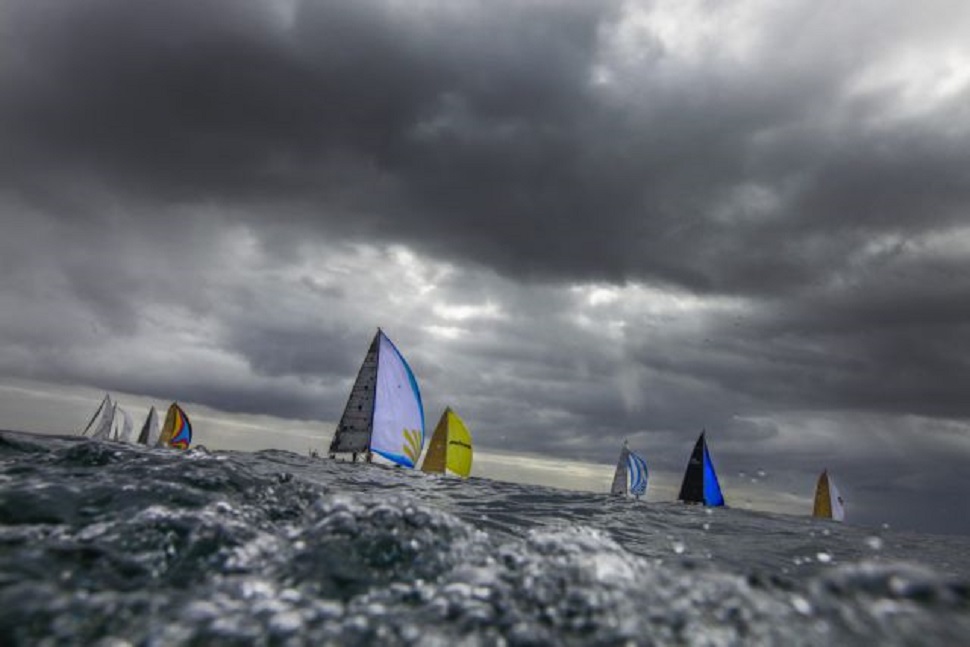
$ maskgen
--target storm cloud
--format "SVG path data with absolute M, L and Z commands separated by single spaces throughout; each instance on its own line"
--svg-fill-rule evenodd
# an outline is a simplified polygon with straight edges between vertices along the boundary
M 481 447 L 608 463 L 624 438 L 640 444 L 659 469 L 679 470 L 695 434 L 706 426 L 728 473 L 747 473 L 783 459 L 793 475 L 781 488 L 810 490 L 813 474 L 826 465 L 840 470 L 847 494 L 857 482 L 863 522 L 916 515 L 923 495 L 953 502 L 935 516 L 920 510 L 919 528 L 970 531 L 951 515 L 970 483 L 962 467 L 970 457 L 970 219 L 970 7 L 960 2 L 902 3 L 638 2 L 236 1 L 1 1 L 0 10 L 0 307 L 0 368 L 6 376 L 179 398 L 233 412 L 325 421 L 327 439 L 373 330 L 382 325 L 408 356 L 423 386 L 430 419 L 449 403 L 467 418 Z M 907 510 L 888 512 L 871 482 L 888 474 Z

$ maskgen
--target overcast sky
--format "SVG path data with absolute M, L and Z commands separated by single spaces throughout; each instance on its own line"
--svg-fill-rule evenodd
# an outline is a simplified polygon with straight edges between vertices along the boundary
M 970 533 L 970 212 L 970 5 L 964 1 L 775 1 L 411 0 L 0 0 L 0 371 L 8 384 L 61 393 L 68 386 L 84 389 L 83 420 L 103 390 L 191 402 L 215 411 L 293 423 L 326 446 L 376 326 L 382 326 L 410 361 L 421 386 L 430 426 L 448 404 L 467 420 L 480 450 L 610 464 L 627 438 L 657 473 L 678 480 L 696 436 L 705 427 L 722 481 L 780 502 L 809 498 L 818 472 L 828 466 L 846 495 L 851 521 L 935 531 Z M 15 388 L 4 390 L 8 403 L 22 397 L 17 422 L 26 404 L 44 402 Z M 37 406 L 37 429 L 51 426 Z

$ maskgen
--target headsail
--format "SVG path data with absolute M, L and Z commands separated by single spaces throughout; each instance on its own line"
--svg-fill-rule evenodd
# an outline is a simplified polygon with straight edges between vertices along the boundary
M 137 441 L 140 444 L 151 446 L 156 446 L 160 434 L 160 430 L 157 412 L 154 406 L 152 406 L 140 431 Z
M 648 471 L 646 463 L 644 459 L 636 453 L 630 452 L 628 459 L 628 473 L 630 477 L 629 488 L 629 493 L 638 498 L 644 495 L 646 491 L 648 483 Z
M 191 443 L 192 437 L 192 428 L 188 417 L 178 404 L 173 402 L 170 406 L 167 413 L 166 419 L 158 440 L 158 446 L 175 448 L 176 449 L 187 449 Z
M 425 436 L 424 417 L 420 393 L 412 371 L 403 356 L 385 334 L 378 329 L 362 365 L 330 447 L 330 453 L 371 453 L 392 464 L 413 468 L 422 450 Z
M 414 467 L 423 448 L 425 433 L 423 407 L 417 383 L 412 371 L 403 356 L 383 332 L 378 331 L 379 342 L 377 380 L 370 444 L 371 451 L 395 464 L 410 468 Z
M 618 460 L 611 488 L 611 495 L 632 495 L 638 498 L 646 493 L 648 478 L 648 470 L 645 460 L 640 456 L 630 451 L 625 440 Z
M 83 437 L 96 432 L 103 424 L 105 418 L 110 419 L 113 408 L 113 404 L 109 394 L 106 393 L 99 406 L 91 418 L 89 422 L 80 433 Z
M 813 517 L 827 518 L 839 521 L 844 521 L 844 502 L 833 480 L 826 470 L 823 471 L 818 480 L 815 495 Z
M 685 502 L 694 503 L 701 503 L 708 506 L 724 506 L 724 500 L 706 442 L 705 434 L 703 430 L 695 445 L 688 464 L 678 499 Z
M 133 421 L 129 413 L 123 408 L 115 403 L 116 412 L 114 417 L 112 439 L 121 442 L 131 443 L 133 439 Z
M 471 435 L 459 416 L 448 407 L 443 413 L 432 435 L 427 453 L 421 468 L 426 473 L 452 473 L 466 478 L 470 473 L 472 462 L 472 448 Z

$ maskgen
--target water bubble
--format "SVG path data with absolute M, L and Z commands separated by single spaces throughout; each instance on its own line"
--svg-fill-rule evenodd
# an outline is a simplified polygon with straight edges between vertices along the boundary
M 824 528 L 822 531 L 822 535 L 824 536 L 828 536 L 830 535 L 830 531 L 828 528 Z
M 817 560 L 821 563 L 826 564 L 832 561 L 833 557 L 830 553 L 824 552 L 818 552 L 816 556 Z
M 762 469 L 758 469 L 756 473 L 759 478 L 765 478 L 767 475 L 766 471 Z
M 885 530 L 889 530 L 890 528 L 890 524 L 888 523 L 883 523 L 882 525 L 882 529 Z
M 875 551 L 880 551 L 883 547 L 883 541 L 880 537 L 876 536 L 871 536 L 866 538 L 865 542 L 868 548 Z
M 708 531 L 710 530 L 711 526 L 712 525 L 708 522 L 705 522 L 702 526 L 703 530 Z
M 795 595 L 791 600 L 793 608 L 799 613 L 803 615 L 811 615 L 812 611 L 812 606 L 803 596 Z
M 672 548 L 676 555 L 680 555 L 684 553 L 686 549 L 686 547 L 684 543 L 680 541 L 674 541 L 672 544 Z

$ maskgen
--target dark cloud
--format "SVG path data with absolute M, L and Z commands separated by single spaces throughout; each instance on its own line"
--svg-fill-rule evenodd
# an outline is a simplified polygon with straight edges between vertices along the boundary
M 171 2 L 0 0 L 0 237 L 0 366 L 7 375 L 193 400 L 231 411 L 328 420 L 336 418 L 375 326 L 383 325 L 408 355 L 425 388 L 429 421 L 446 405 L 457 406 L 483 446 L 608 462 L 625 436 L 655 448 L 652 459 L 664 469 L 680 470 L 682 448 L 704 426 L 721 436 L 723 461 L 752 470 L 769 454 L 797 446 L 804 476 L 830 453 L 831 444 L 798 445 L 791 429 L 851 446 L 840 469 L 870 484 L 862 459 L 874 432 L 855 429 L 854 416 L 876 416 L 901 437 L 931 444 L 912 466 L 884 460 L 907 475 L 938 460 L 947 465 L 931 483 L 896 483 L 900 491 L 945 490 L 966 450 L 959 444 L 947 459 L 937 424 L 953 424 L 965 435 L 970 408 L 960 388 L 970 380 L 970 229 L 970 135 L 967 30 L 970 11 L 960 3 L 861 5 L 835 15 L 804 2 L 770 9 L 753 2 L 495 2 L 479 5 L 379 1 Z

